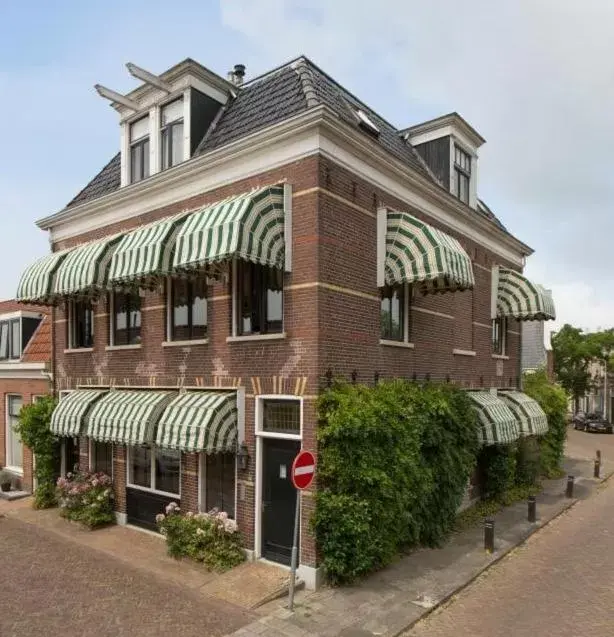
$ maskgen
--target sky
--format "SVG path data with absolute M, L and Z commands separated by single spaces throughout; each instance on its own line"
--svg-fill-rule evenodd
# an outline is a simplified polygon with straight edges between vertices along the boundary
M 138 85 L 124 67 L 129 60 L 158 74 L 188 56 L 223 75 L 236 63 L 246 64 L 248 79 L 303 53 L 393 124 L 401 128 L 456 110 L 488 141 L 480 150 L 478 192 L 513 234 L 536 250 L 527 262 L 526 275 L 553 290 L 558 321 L 546 323 L 546 333 L 568 322 L 588 330 L 614 326 L 610 247 L 614 229 L 614 59 L 611 35 L 614 25 L 614 4 L 609 0 L 465 0 L 460 4 L 451 0 L 216 0 L 176 0 L 172 5 L 156 0 L 107 0 L 103 3 L 62 0 L 0 0 L 0 118 L 5 124 L 0 143 L 0 213 L 3 223 L 0 235 L 0 298 L 12 298 L 22 269 L 49 250 L 47 235 L 36 227 L 34 221 L 60 210 L 119 149 L 118 115 L 92 89 L 97 82 L 123 93 Z

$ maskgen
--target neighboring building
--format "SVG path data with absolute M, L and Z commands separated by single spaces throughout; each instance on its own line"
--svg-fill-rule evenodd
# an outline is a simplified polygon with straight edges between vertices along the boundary
M 114 477 L 118 521 L 152 527 L 154 516 L 171 500 L 180 501 L 183 511 L 223 508 L 236 518 L 251 555 L 288 563 L 296 498 L 288 477 L 292 461 L 300 446 L 316 451 L 316 400 L 326 378 L 334 375 L 369 383 L 388 377 L 449 380 L 468 388 L 515 388 L 520 380 L 520 319 L 541 321 L 555 316 L 551 296 L 521 276 L 522 265 L 532 250 L 509 233 L 477 196 L 478 149 L 485 140 L 456 113 L 399 131 L 303 57 L 247 83 L 243 83 L 244 66 L 238 65 L 229 82 L 188 59 L 157 77 L 129 64 L 129 70 L 146 82 L 124 97 L 98 86 L 120 115 L 120 151 L 64 209 L 38 222 L 49 233 L 53 252 L 25 271 L 19 286 L 19 299 L 53 305 L 55 387 L 61 397 L 51 428 L 67 440 L 80 437 L 80 464 L 109 472 Z M 310 587 L 316 581 L 318 561 L 309 522 L 314 506 L 313 489 L 302 495 L 300 573 Z M 475 393 L 487 410 L 497 398 Z M 496 423 L 484 438 L 498 437 Z
M 33 459 L 31 451 L 22 445 L 20 438 L 13 429 L 22 406 L 35 401 L 37 397 L 47 394 L 52 390 L 50 375 L 51 345 L 51 320 L 46 308 L 25 305 L 12 301 L 2 301 L 0 305 L 0 393 L 2 401 L 2 410 L 0 410 L 0 465 L 13 474 L 15 483 L 20 489 L 31 492 L 33 488 Z
M 521 356 L 521 367 L 523 372 L 528 371 L 532 371 L 547 367 L 547 353 L 544 341 L 544 323 L 540 321 L 523 322 L 521 332 L 522 341 Z

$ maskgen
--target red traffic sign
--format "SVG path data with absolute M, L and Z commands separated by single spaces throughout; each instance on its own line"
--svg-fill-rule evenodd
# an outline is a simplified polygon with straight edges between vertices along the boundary
M 293 485 L 298 489 L 305 489 L 309 487 L 313 481 L 315 474 L 315 469 L 316 463 L 315 456 L 309 451 L 301 450 L 294 460 L 291 471 L 291 477 Z

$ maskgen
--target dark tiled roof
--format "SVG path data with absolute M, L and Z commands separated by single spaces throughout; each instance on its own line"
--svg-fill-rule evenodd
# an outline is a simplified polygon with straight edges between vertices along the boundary
M 92 200 L 119 189 L 120 185 L 120 153 L 117 153 L 105 167 L 68 203 L 66 207 L 84 203 L 87 201 Z
M 505 227 L 499 219 L 492 211 L 482 199 L 478 199 L 478 204 L 477 211 L 487 218 L 494 222 L 498 227 L 506 232 L 508 232 L 507 228 Z

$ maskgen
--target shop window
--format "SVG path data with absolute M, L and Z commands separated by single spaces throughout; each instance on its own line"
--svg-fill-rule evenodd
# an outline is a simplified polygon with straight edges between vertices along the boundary
M 68 307 L 68 349 L 89 348 L 93 347 L 94 341 L 94 314 L 93 307 L 90 301 L 70 301 Z
M 281 333 L 283 329 L 283 270 L 260 265 L 249 262 L 239 261 L 237 265 L 237 334 L 243 335 Z
M 163 449 L 151 447 L 140 446 L 129 448 L 128 486 L 179 496 L 180 490 L 180 461 L 181 453 L 175 450 Z
M 91 465 L 95 472 L 102 472 L 109 476 L 113 476 L 113 447 L 112 443 L 96 441 L 92 441 L 90 450 L 92 459 Z
M 209 510 L 216 508 L 221 511 L 225 511 L 231 519 L 235 517 L 235 455 L 232 453 L 219 453 L 206 456 L 206 468 L 205 472 L 206 488 L 206 509 Z
M 170 282 L 170 340 L 177 341 L 203 339 L 207 337 L 207 316 L 206 279 L 202 277 L 195 280 L 175 279 Z
M 498 317 L 492 321 L 492 352 L 496 355 L 505 355 L 507 346 L 507 321 L 506 317 Z
M 301 406 L 299 401 L 293 400 L 282 400 L 268 399 L 263 401 L 262 414 L 262 431 L 270 433 L 300 435 L 301 431 Z
M 141 297 L 137 291 L 117 292 L 112 293 L 111 305 L 112 345 L 127 345 L 140 344 L 141 340 Z

